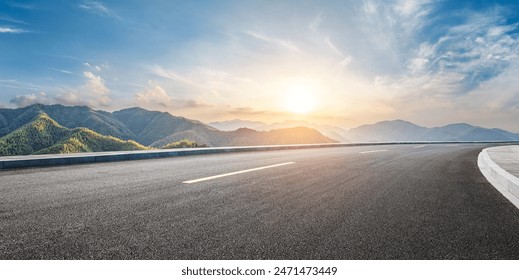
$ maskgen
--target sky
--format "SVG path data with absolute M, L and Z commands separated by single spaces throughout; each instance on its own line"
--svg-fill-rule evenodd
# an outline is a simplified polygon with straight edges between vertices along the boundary
M 59 0 L 21 1 L 4 0 L 0 4 L 0 107 L 16 108 L 38 103 L 47 104 L 86 105 L 98 110 L 112 111 L 135 106 L 207 122 L 237 119 L 271 122 L 298 119 L 348 128 L 385 120 L 402 119 L 430 127 L 463 122 L 490 128 L 497 127 L 519 133 L 519 1 L 451 1 L 416 0 L 376 1 L 372 0 L 344 1 L 265 0 L 173 1 L 160 0 L 80 1 Z

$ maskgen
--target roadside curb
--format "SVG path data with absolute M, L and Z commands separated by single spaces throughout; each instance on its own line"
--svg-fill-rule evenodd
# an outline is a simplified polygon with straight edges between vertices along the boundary
M 508 172 L 495 163 L 490 157 L 487 150 L 493 148 L 486 148 L 481 151 L 478 157 L 478 166 L 480 170 L 487 180 L 513 204 L 519 209 L 519 179 Z

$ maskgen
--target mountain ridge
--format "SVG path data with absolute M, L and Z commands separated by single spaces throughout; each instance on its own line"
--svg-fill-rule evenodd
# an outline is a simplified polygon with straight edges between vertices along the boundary
M 44 113 L 40 113 L 30 121 L 5 136 L 0 138 L 0 156 L 28 155 L 33 154 L 59 153 L 82 152 L 93 152 L 117 150 L 143 150 L 147 148 L 131 140 L 126 141 L 110 136 L 104 136 L 86 128 L 80 128 L 70 129 L 61 125 Z M 78 138 L 82 139 L 79 142 Z
M 232 131 L 236 130 L 240 128 L 248 128 L 260 131 L 269 131 L 275 129 L 289 128 L 300 127 L 306 127 L 315 129 L 325 136 L 333 139 L 340 142 L 348 142 L 348 139 L 344 136 L 348 130 L 338 127 L 334 126 L 317 124 L 302 120 L 288 120 L 281 122 L 272 123 L 268 124 L 263 122 L 254 121 L 237 119 L 218 122 L 212 122 L 208 124 L 220 130 L 227 131 Z
M 220 131 L 201 122 L 181 117 L 174 116 L 166 112 L 152 111 L 137 107 L 129 108 L 113 112 L 97 111 L 84 106 L 44 105 L 36 104 L 24 108 L 14 109 L 0 109 L 0 156 L 46 153 L 92 152 L 114 150 L 141 150 L 151 148 L 161 148 L 169 143 L 185 140 L 197 142 L 197 145 L 224 146 L 288 144 L 332 143 L 336 141 L 324 136 L 314 129 L 306 128 L 301 128 L 264 132 L 239 130 L 226 132 Z M 42 125 L 46 128 L 39 131 L 33 127 Z
M 444 126 L 430 128 L 417 125 L 411 122 L 402 120 L 393 120 L 391 121 L 382 121 L 377 123 L 364 125 L 350 129 L 347 133 L 346 137 L 355 142 L 373 142 L 396 141 L 515 141 L 519 140 L 519 134 L 510 132 L 499 128 L 492 128 L 490 129 L 465 123 L 458 123 L 448 124 Z
M 46 105 L 36 104 L 24 108 L 14 109 L 0 109 L 0 155 L 15 155 L 41 153 L 56 153 L 161 148 L 173 142 L 187 140 L 202 146 L 236 146 L 298 144 L 349 142 L 433 141 L 519 141 L 519 134 L 496 128 L 489 129 L 464 123 L 454 123 L 439 127 L 426 128 L 407 121 L 398 119 L 363 125 L 347 130 L 332 126 L 318 125 L 309 122 L 292 120 L 262 126 L 255 129 L 241 128 L 231 131 L 222 131 L 199 121 L 172 115 L 166 112 L 152 111 L 137 107 L 128 108 L 112 112 L 97 110 L 84 106 Z

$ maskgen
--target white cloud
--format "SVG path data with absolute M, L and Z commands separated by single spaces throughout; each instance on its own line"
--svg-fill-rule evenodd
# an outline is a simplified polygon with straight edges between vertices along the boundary
M 370 1 L 368 0 L 363 2 L 360 12 L 355 20 L 360 22 L 356 28 L 358 33 L 353 35 L 359 36 L 359 39 L 365 41 L 359 47 L 364 48 L 360 51 L 371 57 L 385 58 L 384 64 L 379 61 L 374 61 L 381 70 L 386 70 L 394 73 L 402 69 L 401 66 L 407 58 L 409 49 L 416 47 L 416 39 L 417 35 L 422 35 L 423 27 L 426 26 L 427 18 L 434 10 L 428 1 L 411 0 L 391 1 Z
M 59 72 L 65 74 L 77 76 L 81 76 L 73 72 L 67 70 L 61 69 L 51 68 L 47 68 L 53 71 Z
M 55 102 L 59 104 L 72 106 L 73 105 L 79 105 L 90 106 L 93 104 L 92 103 L 88 101 L 83 99 L 80 97 L 78 92 L 75 92 L 69 91 L 67 92 L 63 92 L 56 95 L 53 99 Z
M 82 74 L 87 78 L 86 89 L 87 93 L 92 99 L 91 103 L 101 106 L 109 107 L 111 104 L 110 90 L 105 86 L 105 81 L 101 77 L 94 74 L 91 72 L 87 71 Z
M 331 50 L 336 54 L 343 58 L 347 58 L 351 59 L 351 57 L 349 56 L 344 55 L 335 44 L 331 41 L 330 37 L 326 36 L 324 39 L 325 44 L 330 47 Z
M 497 36 L 501 36 L 505 34 L 505 33 L 513 30 L 517 28 L 517 26 L 515 25 L 504 25 L 500 26 L 496 26 L 492 27 L 488 30 L 488 36 L 494 37 Z
M 364 0 L 363 2 L 363 6 L 362 8 L 364 13 L 369 14 L 376 14 L 377 12 L 377 6 L 373 1 L 369 0 Z
M 167 94 L 166 90 L 157 84 L 150 81 L 147 89 L 141 92 L 136 94 L 134 98 L 134 103 L 138 106 L 143 106 L 148 108 L 175 109 L 183 109 L 203 107 L 207 107 L 207 105 L 203 104 L 191 99 L 188 100 L 184 99 L 178 99 L 174 98 Z
M 503 30 L 512 30 L 516 27 L 512 25 L 500 25 L 501 20 L 493 15 L 483 15 L 479 14 L 471 17 L 467 23 L 455 26 L 447 30 L 446 34 L 438 39 L 435 44 L 422 43 L 419 49 L 415 51 L 415 55 L 410 58 L 407 64 L 411 71 L 408 75 L 437 75 L 441 76 L 449 74 L 465 76 L 463 82 L 468 88 L 452 94 L 466 94 L 468 90 L 482 82 L 497 76 L 511 65 L 512 61 L 516 60 L 519 49 L 519 41 L 509 36 L 504 34 Z
M 103 16 L 113 17 L 114 18 L 121 19 L 119 15 L 118 15 L 106 6 L 107 5 L 102 2 L 98 1 L 86 1 L 79 5 L 79 7 L 90 12 Z
M 83 105 L 95 108 L 112 108 L 114 104 L 112 98 L 110 89 L 105 84 L 104 79 L 100 76 L 87 71 L 81 76 L 69 71 L 50 68 L 52 70 L 71 75 L 79 76 L 85 79 L 84 83 L 76 87 L 71 88 L 49 87 L 44 87 L 25 83 L 14 80 L 0 80 L 0 87 L 12 88 L 20 91 L 31 92 L 40 91 L 38 94 L 33 93 L 18 95 L 9 101 L 18 107 L 24 107 L 36 103 L 49 104 L 53 104 L 57 103 L 67 105 Z
M 422 71 L 427 65 L 429 62 L 429 60 L 425 58 L 413 58 L 415 59 L 411 59 L 408 65 L 408 67 L 412 72 L 413 73 L 418 73 Z
M 167 70 L 160 66 L 154 66 L 150 68 L 153 73 L 158 76 L 184 85 L 189 89 L 192 95 L 200 94 L 208 96 L 216 96 L 220 97 L 219 92 L 230 93 L 236 93 L 245 88 L 252 90 L 256 89 L 258 85 L 256 83 L 253 79 L 227 71 L 201 67 L 197 67 L 193 69 L 185 70 L 182 74 L 172 70 Z
M 102 95 L 106 94 L 110 92 L 108 88 L 105 85 L 105 83 L 103 79 L 99 76 L 97 76 L 91 72 L 87 71 L 83 73 L 84 77 L 88 78 L 87 85 L 87 86 L 93 93 L 97 94 Z
M 5 27 L 0 26 L 0 33 L 12 33 L 14 34 L 19 33 L 23 33 L 27 32 L 26 30 L 17 28 Z
M 18 95 L 14 98 L 10 100 L 10 104 L 11 103 L 20 108 L 22 107 L 26 107 L 37 103 L 44 104 L 51 104 L 52 102 L 52 98 L 50 98 L 45 92 L 41 92 L 37 94 Z
M 245 31 L 244 33 L 252 37 L 278 47 L 294 52 L 299 53 L 303 53 L 303 51 L 299 48 L 292 42 L 289 40 L 279 39 L 267 36 L 267 35 L 252 31 Z
M 153 85 L 152 87 L 147 89 L 143 92 L 139 93 L 135 95 L 135 99 L 136 103 L 142 105 L 142 104 L 149 105 L 149 104 L 156 105 L 163 107 L 167 107 L 172 104 L 173 98 L 169 96 L 163 88 L 158 85 Z
M 401 0 L 396 2 L 394 8 L 399 14 L 407 17 L 409 16 L 413 16 L 420 13 L 423 13 L 423 9 L 422 11 L 423 6 L 430 3 L 430 1 L 426 0 Z
M 82 64 L 90 69 L 97 71 L 100 71 L 104 68 L 109 68 L 105 65 L 101 65 L 101 66 L 99 65 L 91 64 L 87 62 L 85 62 Z
M 0 15 L 0 20 L 1 20 L 17 24 L 20 24 L 27 25 L 27 22 L 13 18 L 7 15 Z
M 186 78 L 178 74 L 171 70 L 167 70 L 160 66 L 155 66 L 151 67 L 151 71 L 156 75 L 160 76 L 160 77 L 177 81 L 188 84 L 193 84 L 193 82 Z

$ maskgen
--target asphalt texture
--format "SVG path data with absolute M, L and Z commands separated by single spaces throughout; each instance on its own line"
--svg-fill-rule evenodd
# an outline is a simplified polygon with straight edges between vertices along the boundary
M 477 154 L 488 145 L 391 145 L 238 153 L 55 167 L 0 171 L 0 259 L 519 259 L 519 210 L 486 181 L 477 166 Z M 295 163 L 189 184 L 184 181 L 277 164 Z

